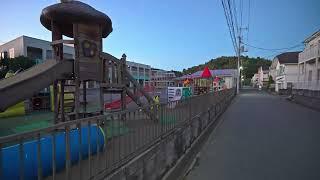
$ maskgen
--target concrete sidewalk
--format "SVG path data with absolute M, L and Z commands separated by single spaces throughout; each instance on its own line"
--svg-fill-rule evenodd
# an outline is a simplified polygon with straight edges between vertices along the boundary
M 222 117 L 222 123 L 210 137 L 200 153 L 200 157 L 195 166 L 186 179 L 189 180 L 260 180 L 264 179 L 277 180 L 300 180 L 305 179 L 312 180 L 316 180 L 320 179 L 320 112 L 315 111 L 293 103 L 291 103 L 282 98 L 270 95 L 261 91 L 245 90 L 240 94 Z

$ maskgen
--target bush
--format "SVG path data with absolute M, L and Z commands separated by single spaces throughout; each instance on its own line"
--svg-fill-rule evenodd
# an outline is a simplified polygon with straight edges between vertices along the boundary
M 15 72 L 20 69 L 25 70 L 31 67 L 36 64 L 35 61 L 27 57 L 21 56 L 18 57 L 9 59 L 10 58 L 7 58 L 0 60 L 0 79 L 4 78 L 7 73 L 7 72 L 11 70 L 11 71 Z

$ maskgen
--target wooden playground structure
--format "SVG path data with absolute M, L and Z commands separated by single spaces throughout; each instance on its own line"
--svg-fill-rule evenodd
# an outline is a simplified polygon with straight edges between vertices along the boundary
M 78 1 L 65 1 L 43 8 L 40 18 L 41 24 L 46 28 L 52 32 L 53 59 L 49 60 L 11 78 L 0 81 L 0 89 L 1 99 L 5 99 L 0 104 L 0 110 L 3 111 L 9 107 L 31 96 L 35 93 L 51 84 L 53 88 L 53 95 L 52 102 L 54 114 L 54 122 L 57 123 L 92 116 L 103 115 L 105 110 L 104 103 L 104 94 L 121 94 L 121 110 L 126 109 L 126 96 L 128 96 L 149 115 L 151 116 L 151 112 L 146 108 L 140 99 L 136 94 L 141 93 L 147 100 L 150 106 L 153 102 L 153 100 L 127 71 L 126 58 L 124 53 L 120 59 L 102 51 L 103 47 L 102 39 L 107 37 L 112 31 L 112 21 L 108 16 L 86 4 Z M 89 81 L 93 81 L 97 82 L 99 89 L 97 96 L 99 96 L 99 110 L 94 112 L 89 112 L 87 108 L 87 92 L 86 85 Z M 74 59 L 66 59 L 63 55 L 63 44 L 68 44 L 73 46 L 75 51 Z M 13 99 L 4 98 L 9 96 L 13 96 L 20 88 L 26 88 L 26 91 L 21 93 Z M 69 37 L 65 40 L 63 37 Z

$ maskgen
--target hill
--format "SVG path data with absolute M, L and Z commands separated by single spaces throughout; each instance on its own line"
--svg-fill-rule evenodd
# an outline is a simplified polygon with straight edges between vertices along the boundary
M 182 73 L 185 74 L 193 73 L 200 70 L 203 70 L 204 67 L 207 66 L 211 69 L 236 69 L 237 65 L 237 57 L 233 56 L 223 56 L 215 59 L 211 59 L 211 60 L 203 64 L 197 65 L 199 66 L 194 66 L 187 69 L 183 69 Z M 270 66 L 272 61 L 262 58 L 259 57 L 255 58 L 246 56 L 242 56 L 241 59 L 241 64 L 243 68 L 242 73 L 242 74 L 246 80 L 251 79 L 251 78 L 257 71 L 260 66 L 266 67 Z

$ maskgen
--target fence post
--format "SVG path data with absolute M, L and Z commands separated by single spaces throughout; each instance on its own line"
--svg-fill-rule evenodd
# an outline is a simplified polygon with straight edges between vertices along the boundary
M 3 157 L 2 159 L 2 145 L 0 142 L 0 179 L 4 178 L 3 177 L 3 172 L 2 167 L 3 169 L 2 161 Z
M 189 115 L 189 120 L 191 123 L 192 115 L 192 111 L 191 113 L 192 110 L 191 103 L 192 105 L 191 98 L 189 98 L 188 101 Z
M 19 147 L 19 158 L 20 162 L 19 160 L 20 164 L 19 169 L 20 174 L 19 175 L 19 179 L 22 180 L 24 179 L 24 156 L 25 158 L 24 153 L 23 140 L 24 139 L 20 138 Z
M 209 107 L 208 110 L 208 122 L 211 121 L 211 107 Z M 207 122 L 207 124 L 208 124 L 208 123 Z
M 38 166 L 37 168 L 38 180 L 41 180 L 42 178 L 42 167 L 41 152 L 41 135 L 42 134 L 38 133 L 37 140 L 37 166 Z

